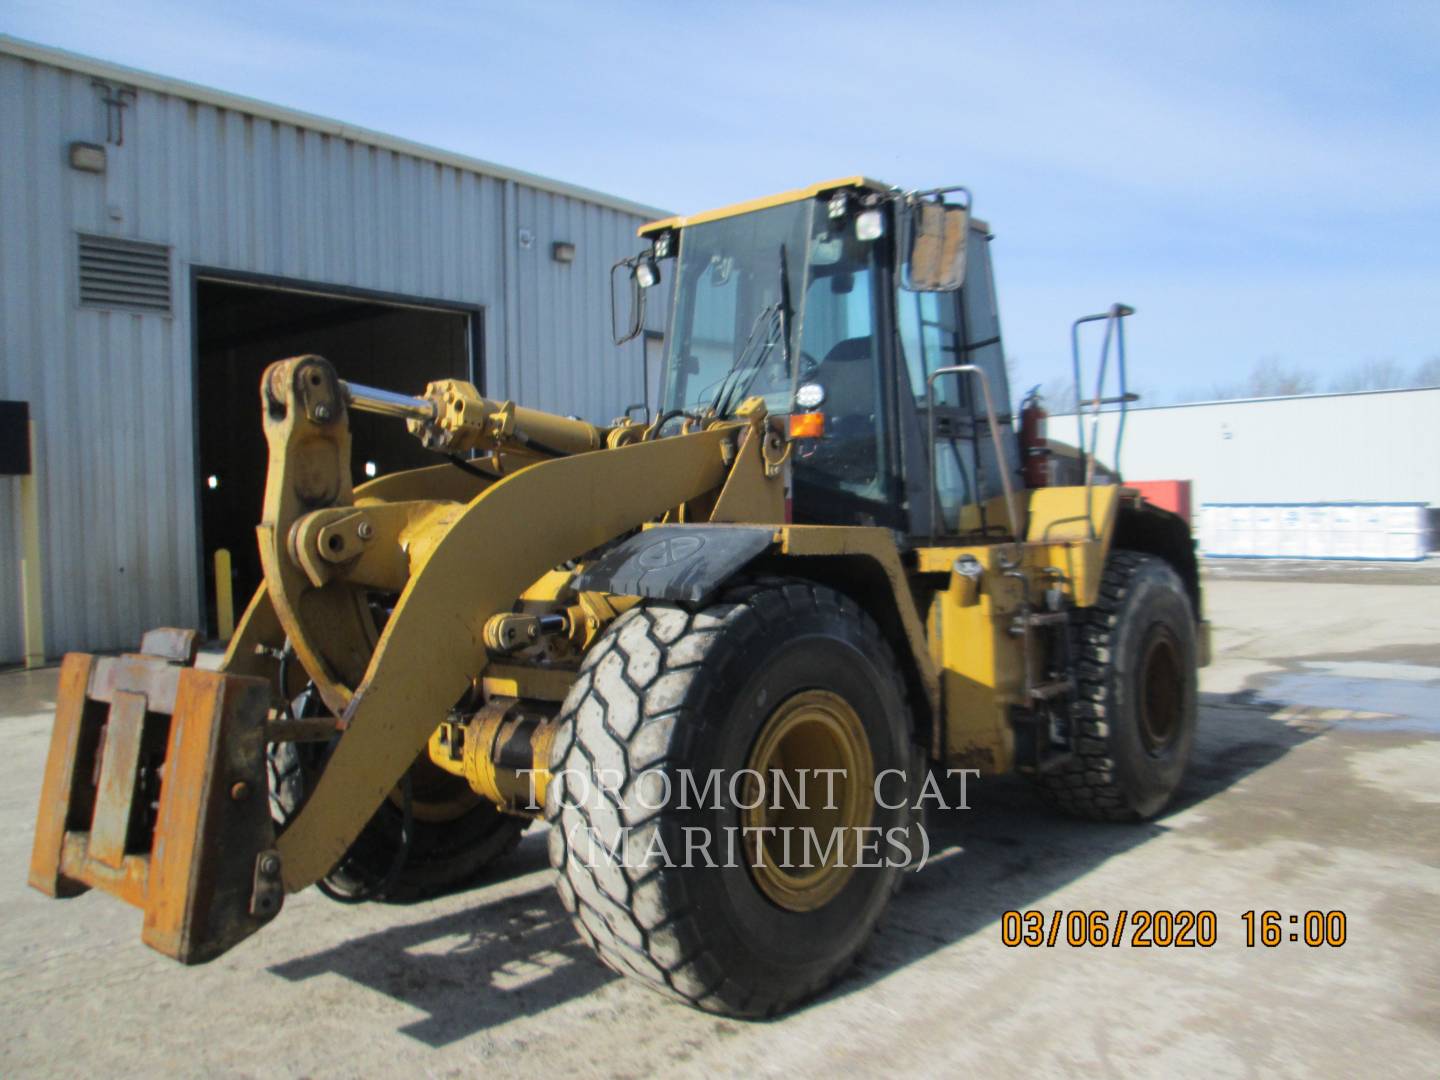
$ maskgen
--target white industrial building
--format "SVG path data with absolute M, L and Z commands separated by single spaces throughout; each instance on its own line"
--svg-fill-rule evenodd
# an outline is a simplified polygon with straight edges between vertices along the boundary
M 133 647 L 149 626 L 200 626 L 210 605 L 209 558 L 215 547 L 234 548 L 238 590 L 250 585 L 264 455 L 258 409 L 258 376 L 267 362 L 304 351 L 324 354 L 351 380 L 416 393 L 433 377 L 469 376 L 490 396 L 606 422 L 645 397 L 646 367 L 665 324 L 663 303 L 650 306 L 646 335 L 618 350 L 610 340 L 609 270 L 614 260 L 638 250 L 636 227 L 663 212 L 604 194 L 282 108 L 0 36 L 0 399 L 28 402 L 36 434 L 34 486 L 38 508 L 46 652 Z M 21 659 L 21 516 L 19 480 L 0 476 L 0 663 Z M 356 452 L 383 470 L 412 462 L 419 450 L 397 425 L 356 417 Z
M 1190 480 L 1195 523 L 1210 554 L 1292 555 L 1296 557 L 1390 558 L 1425 545 L 1424 531 L 1440 499 L 1440 387 L 1208 402 L 1127 410 L 1118 466 L 1126 481 Z M 1288 523 L 1303 531 L 1384 531 L 1394 534 L 1388 541 L 1358 537 L 1348 544 L 1277 535 Z M 1101 461 L 1113 461 L 1119 412 L 1102 412 L 1097 445 Z M 1053 438 L 1074 443 L 1077 437 L 1074 415 L 1052 417 L 1048 430 Z M 1245 540 L 1218 534 L 1243 530 L 1277 534 Z M 1334 506 L 1333 520 L 1321 520 L 1320 509 Z M 1399 536 L 1419 532 L 1403 543 Z

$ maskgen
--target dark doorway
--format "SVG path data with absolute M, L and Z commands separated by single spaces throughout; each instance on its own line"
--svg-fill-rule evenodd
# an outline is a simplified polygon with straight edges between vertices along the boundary
M 310 352 L 330 359 L 343 380 L 418 395 L 429 381 L 445 378 L 480 380 L 478 311 L 414 305 L 362 296 L 336 295 L 197 277 L 195 289 L 197 408 L 202 547 L 209 633 L 216 633 L 214 554 L 221 547 L 231 552 L 236 618 L 262 579 L 254 533 L 261 511 L 268 456 L 261 423 L 259 387 L 264 368 L 275 360 Z M 437 462 L 395 419 L 351 413 L 352 465 L 356 485 L 375 475 Z

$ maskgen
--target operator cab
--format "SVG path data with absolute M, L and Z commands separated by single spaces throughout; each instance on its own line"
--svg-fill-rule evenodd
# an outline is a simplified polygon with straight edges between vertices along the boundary
M 632 288 L 630 336 L 639 331 L 645 290 L 663 286 L 670 290 L 670 319 L 659 408 L 663 424 L 731 416 L 749 397 L 762 397 L 771 416 L 790 417 L 796 443 L 792 464 L 793 519 L 802 523 L 886 526 L 914 538 L 1003 529 L 1004 513 L 985 514 L 984 504 L 1004 492 L 1001 469 L 1009 470 L 1011 488 L 1021 483 L 988 250 L 989 229 L 969 213 L 969 195 L 961 189 L 909 194 L 861 177 L 820 184 L 726 209 L 652 223 L 639 230 L 652 246 L 615 267 L 629 269 Z M 989 427 L 981 380 L 988 382 L 1004 463 L 999 462 Z M 935 373 L 959 365 L 974 365 L 982 372 Z

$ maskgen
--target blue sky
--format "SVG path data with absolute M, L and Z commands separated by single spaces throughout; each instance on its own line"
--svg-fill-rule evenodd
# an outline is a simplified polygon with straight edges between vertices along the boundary
M 907 187 L 965 182 L 996 234 L 994 253 L 1007 345 L 1026 384 L 1067 372 L 1069 320 L 1122 299 L 1139 309 L 1130 333 L 1132 377 L 1157 400 L 1240 380 L 1261 357 L 1314 372 L 1321 384 L 1363 361 L 1392 360 L 1410 370 L 1440 349 L 1440 3 L 1022 3 L 861 4 L 453 3 L 95 2 L 8 0 L 0 27 L 18 36 L 253 96 L 685 212 L 858 171 Z

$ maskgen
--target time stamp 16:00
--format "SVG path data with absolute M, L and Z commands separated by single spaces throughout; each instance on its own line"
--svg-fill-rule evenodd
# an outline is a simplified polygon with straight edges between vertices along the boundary
M 1001 943 L 1007 947 L 1109 947 L 1210 948 L 1218 943 L 1219 920 L 1214 910 L 1139 910 L 1121 910 L 1113 914 L 1103 911 L 1005 911 L 1000 920 Z M 1313 948 L 1343 946 L 1346 940 L 1345 912 L 1312 910 L 1290 915 L 1274 910 L 1250 910 L 1241 914 L 1246 946 L 1272 948 L 1285 943 L 1303 944 Z

